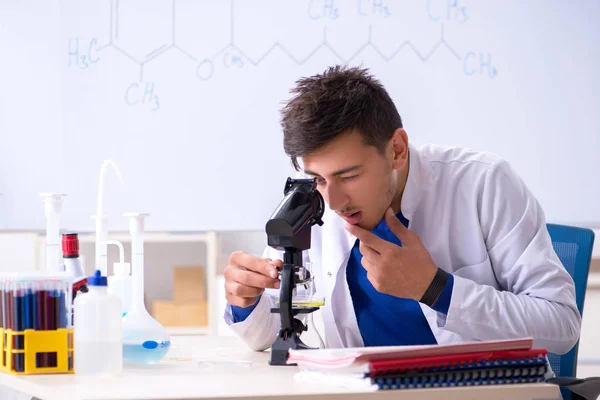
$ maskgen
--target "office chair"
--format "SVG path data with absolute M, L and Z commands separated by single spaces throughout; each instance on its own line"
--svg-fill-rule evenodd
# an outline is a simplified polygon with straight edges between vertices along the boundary
M 573 279 L 575 286 L 577 308 L 582 315 L 594 239 L 594 232 L 590 229 L 554 224 L 547 224 L 553 247 L 563 265 Z M 557 377 L 549 379 L 546 382 L 558 384 L 565 400 L 586 399 L 596 399 L 600 393 L 600 378 L 593 378 L 579 379 L 575 378 L 577 364 L 578 342 L 567 354 L 561 355 L 549 353 L 548 358 L 552 369 Z

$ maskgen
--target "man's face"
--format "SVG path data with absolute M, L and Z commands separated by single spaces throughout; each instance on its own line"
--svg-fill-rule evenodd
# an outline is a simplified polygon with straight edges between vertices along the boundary
M 398 192 L 398 177 L 397 173 L 398 161 L 395 162 L 393 140 L 388 145 L 384 154 L 379 153 L 375 147 L 364 144 L 358 132 L 352 132 L 340 136 L 323 148 L 302 157 L 304 172 L 317 178 L 318 189 L 329 207 L 349 223 L 361 226 L 366 229 L 372 229 L 379 223 Z

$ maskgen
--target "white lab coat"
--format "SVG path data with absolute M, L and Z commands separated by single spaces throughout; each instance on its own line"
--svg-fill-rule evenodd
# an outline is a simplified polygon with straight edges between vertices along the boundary
M 553 250 L 542 209 L 530 191 L 506 162 L 488 153 L 479 153 L 464 149 L 426 146 L 417 149 L 411 145 L 409 174 L 401 205 L 402 214 L 410 221 L 409 229 L 417 233 L 437 266 L 454 275 L 454 286 L 447 316 L 420 304 L 438 344 L 523 337 L 534 337 L 534 346 L 559 354 L 567 353 L 579 338 L 581 318 L 576 306 L 574 284 Z M 359 347 L 364 346 L 355 315 L 345 273 L 346 265 L 356 239 L 344 229 L 344 221 L 328 208 L 323 218 L 324 226 L 313 226 L 311 248 L 304 253 L 304 260 L 313 262 L 314 286 L 317 294 L 326 297 L 322 311 L 326 347 Z M 227 306 L 224 317 L 235 333 L 254 350 L 268 349 L 274 341 L 280 326 L 279 315 L 269 312 L 274 300 L 268 295 L 264 295 L 246 321 L 233 323 L 231 307 Z M 264 255 L 274 259 L 281 258 L 280 252 L 267 248 Z

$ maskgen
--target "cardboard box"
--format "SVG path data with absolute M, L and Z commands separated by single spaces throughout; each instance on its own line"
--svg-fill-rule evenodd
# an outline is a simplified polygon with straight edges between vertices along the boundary
M 171 300 L 155 300 L 152 305 L 152 314 L 155 319 L 165 327 L 204 327 L 208 325 L 208 310 L 206 301 L 192 302 L 177 301 Z
M 207 300 L 206 279 L 206 269 L 198 266 L 181 266 L 174 269 L 173 299 L 177 301 L 186 302 L 198 302 Z

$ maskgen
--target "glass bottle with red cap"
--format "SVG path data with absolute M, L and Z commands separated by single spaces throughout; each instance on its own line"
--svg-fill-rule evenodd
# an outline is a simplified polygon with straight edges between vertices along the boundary
M 62 246 L 64 269 L 68 274 L 74 278 L 79 278 L 85 275 L 81 264 L 79 250 L 79 241 L 77 233 L 66 233 L 62 235 Z
M 63 269 L 69 276 L 73 278 L 73 285 L 72 290 L 73 302 L 79 293 L 85 293 L 88 291 L 87 284 L 87 278 L 85 275 L 81 261 L 79 251 L 79 241 L 77 233 L 65 233 L 62 236 L 63 268 Z

